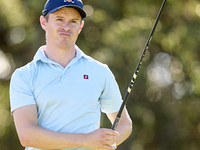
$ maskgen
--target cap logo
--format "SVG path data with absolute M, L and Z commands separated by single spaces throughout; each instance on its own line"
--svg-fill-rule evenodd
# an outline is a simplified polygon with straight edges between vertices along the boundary
M 74 3 L 74 1 L 72 0 L 64 0 L 64 2 L 69 2 Z

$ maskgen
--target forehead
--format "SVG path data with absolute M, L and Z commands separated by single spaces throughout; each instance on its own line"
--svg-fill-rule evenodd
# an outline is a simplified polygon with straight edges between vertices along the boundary
M 81 20 L 81 16 L 79 12 L 79 11 L 71 7 L 64 7 L 60 9 L 53 13 L 51 14 L 55 15 L 70 16 L 77 17 L 75 18 L 80 18 Z

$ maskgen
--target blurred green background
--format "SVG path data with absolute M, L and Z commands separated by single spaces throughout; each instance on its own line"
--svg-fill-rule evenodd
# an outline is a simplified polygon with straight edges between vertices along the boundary
M 127 108 L 133 121 L 133 133 L 123 144 L 118 147 L 118 150 L 200 150 L 200 58 L 200 0 L 167 0 L 166 4 L 155 32 L 148 51 L 145 57 L 128 102 Z M 85 53 L 102 62 L 108 64 L 110 68 L 113 72 L 119 85 L 123 97 L 131 79 L 158 12 L 163 0 L 83 0 L 85 9 L 88 16 L 85 20 L 85 25 L 79 38 L 77 44 Z M 13 119 L 10 113 L 9 94 L 9 87 L 10 77 L 15 69 L 31 61 L 36 51 L 41 45 L 45 44 L 44 35 L 45 33 L 40 26 L 39 19 L 42 10 L 46 0 L 0 0 L 0 150 L 22 150 L 24 149 L 19 142 L 14 125 Z M 110 127 L 110 124 L 104 114 L 102 117 L 102 127 Z

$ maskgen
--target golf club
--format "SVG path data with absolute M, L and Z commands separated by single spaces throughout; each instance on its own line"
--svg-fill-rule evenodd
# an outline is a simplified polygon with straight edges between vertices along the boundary
M 118 113 L 112 126 L 111 129 L 114 130 L 116 129 L 121 117 L 122 112 L 127 102 L 129 96 L 131 92 L 131 90 L 134 84 L 135 79 L 136 80 L 140 67 L 142 63 L 143 57 L 144 59 L 145 54 L 149 47 L 150 42 L 152 38 L 153 34 L 155 30 L 161 14 L 163 9 L 166 2 L 166 0 L 164 0 L 161 7 L 156 19 L 156 20 L 150 34 L 145 46 L 145 47 L 142 54 L 137 66 L 134 73 L 130 83 L 123 99 L 123 102 Z

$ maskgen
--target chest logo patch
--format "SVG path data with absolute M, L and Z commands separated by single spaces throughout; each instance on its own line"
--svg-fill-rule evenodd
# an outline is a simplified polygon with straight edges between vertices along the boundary
M 84 75 L 84 79 L 89 79 L 89 76 L 88 75 Z

